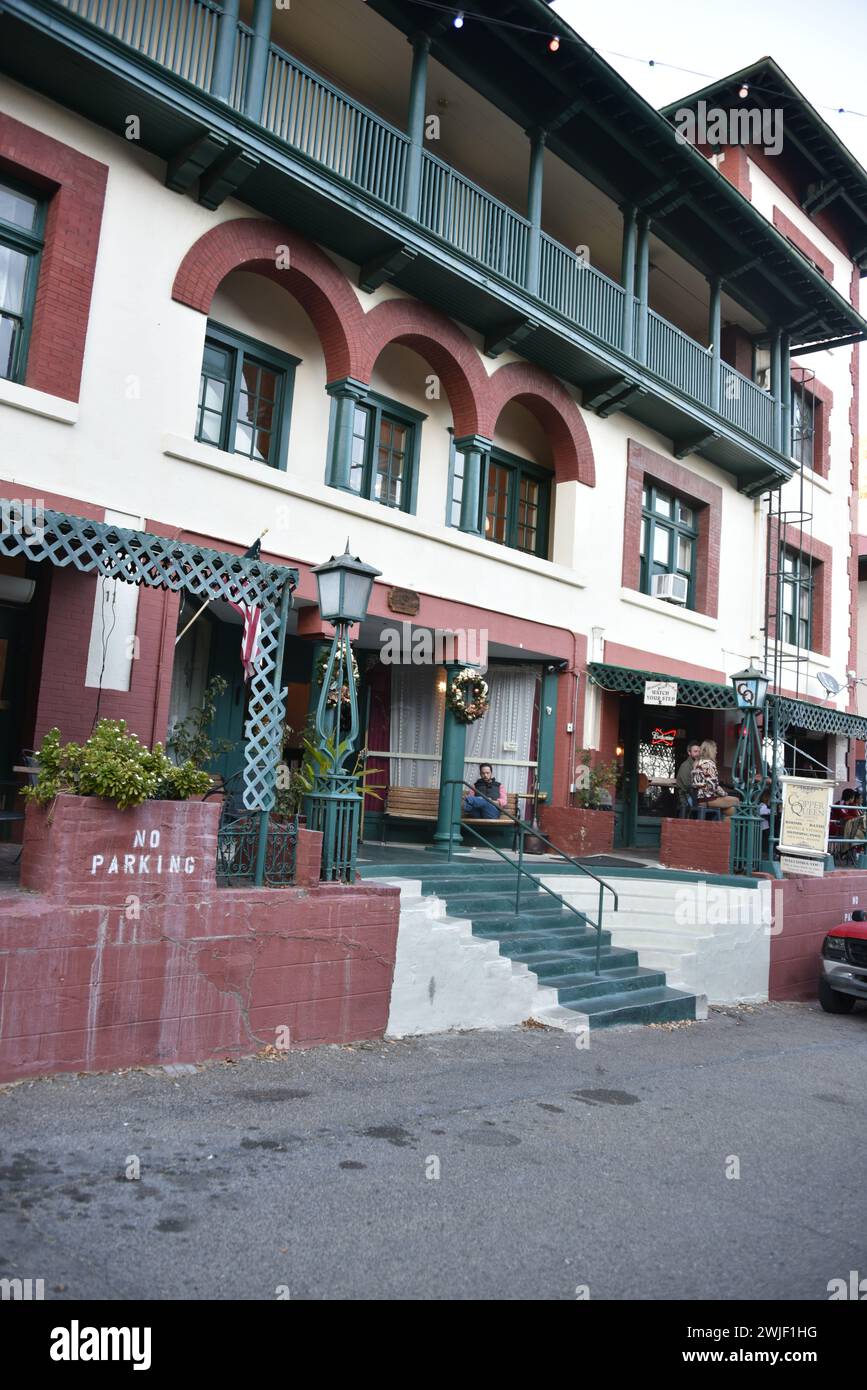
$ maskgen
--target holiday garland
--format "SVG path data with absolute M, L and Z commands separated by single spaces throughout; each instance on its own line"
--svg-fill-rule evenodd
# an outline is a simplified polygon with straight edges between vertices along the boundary
M 488 711 L 490 706 L 488 685 L 478 671 L 468 668 L 456 675 L 448 687 L 445 702 L 460 723 L 469 724 L 483 717 Z

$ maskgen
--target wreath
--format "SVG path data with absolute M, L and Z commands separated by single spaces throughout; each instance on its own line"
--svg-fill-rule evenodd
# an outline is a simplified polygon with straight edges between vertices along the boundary
M 466 669 L 454 677 L 447 689 L 446 703 L 460 723 L 470 724 L 483 717 L 490 709 L 489 686 L 477 670 Z
M 324 681 L 330 657 L 330 648 L 323 650 L 317 663 L 316 672 L 316 684 L 321 687 Z M 326 702 L 327 708 L 335 708 L 338 702 L 338 683 L 336 679 L 332 679 Z M 356 689 L 360 679 L 359 670 L 354 653 L 350 649 L 352 676 Z M 345 684 L 340 692 L 341 703 L 347 703 L 350 697 L 348 685 Z M 345 652 L 338 652 L 338 657 L 335 663 L 335 670 L 339 670 L 341 654 L 345 662 Z

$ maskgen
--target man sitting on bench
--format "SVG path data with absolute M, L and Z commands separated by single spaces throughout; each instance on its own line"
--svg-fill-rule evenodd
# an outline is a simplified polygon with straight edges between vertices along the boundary
M 493 770 L 490 764 L 482 764 L 479 768 L 480 776 L 474 784 L 475 792 L 467 795 L 464 800 L 463 807 L 464 814 L 470 817 L 489 819 L 499 819 L 501 808 L 507 807 L 507 793 L 500 783 L 493 778 Z

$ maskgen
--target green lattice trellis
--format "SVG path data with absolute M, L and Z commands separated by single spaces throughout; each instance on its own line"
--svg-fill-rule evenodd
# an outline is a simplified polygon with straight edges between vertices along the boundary
M 713 710 L 735 709 L 734 694 L 730 686 L 684 679 L 667 674 L 599 663 L 588 663 L 588 679 L 599 687 L 622 694 L 643 696 L 645 681 L 675 681 L 678 687 L 678 703 Z M 767 710 L 776 714 L 776 725 L 779 737 L 784 737 L 786 730 L 793 726 L 815 732 L 865 740 L 867 736 L 867 719 L 806 701 L 769 694 L 766 703 Z
M 260 662 L 251 682 L 248 716 L 245 731 L 244 803 L 248 810 L 269 811 L 274 803 L 276 773 L 285 714 L 286 690 L 278 687 L 287 614 L 298 577 L 297 570 L 148 533 L 0 498 L 0 555 L 19 556 L 134 584 L 177 591 L 185 589 L 200 599 L 221 599 L 259 606 L 261 613 L 259 634 Z

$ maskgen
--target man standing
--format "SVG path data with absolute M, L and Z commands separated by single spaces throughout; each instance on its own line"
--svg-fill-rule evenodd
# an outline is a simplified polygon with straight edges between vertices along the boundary
M 687 755 L 676 772 L 676 790 L 678 802 L 678 813 L 680 818 L 686 818 L 691 804 L 693 770 L 700 753 L 700 745 L 696 742 L 690 742 L 687 749 Z

